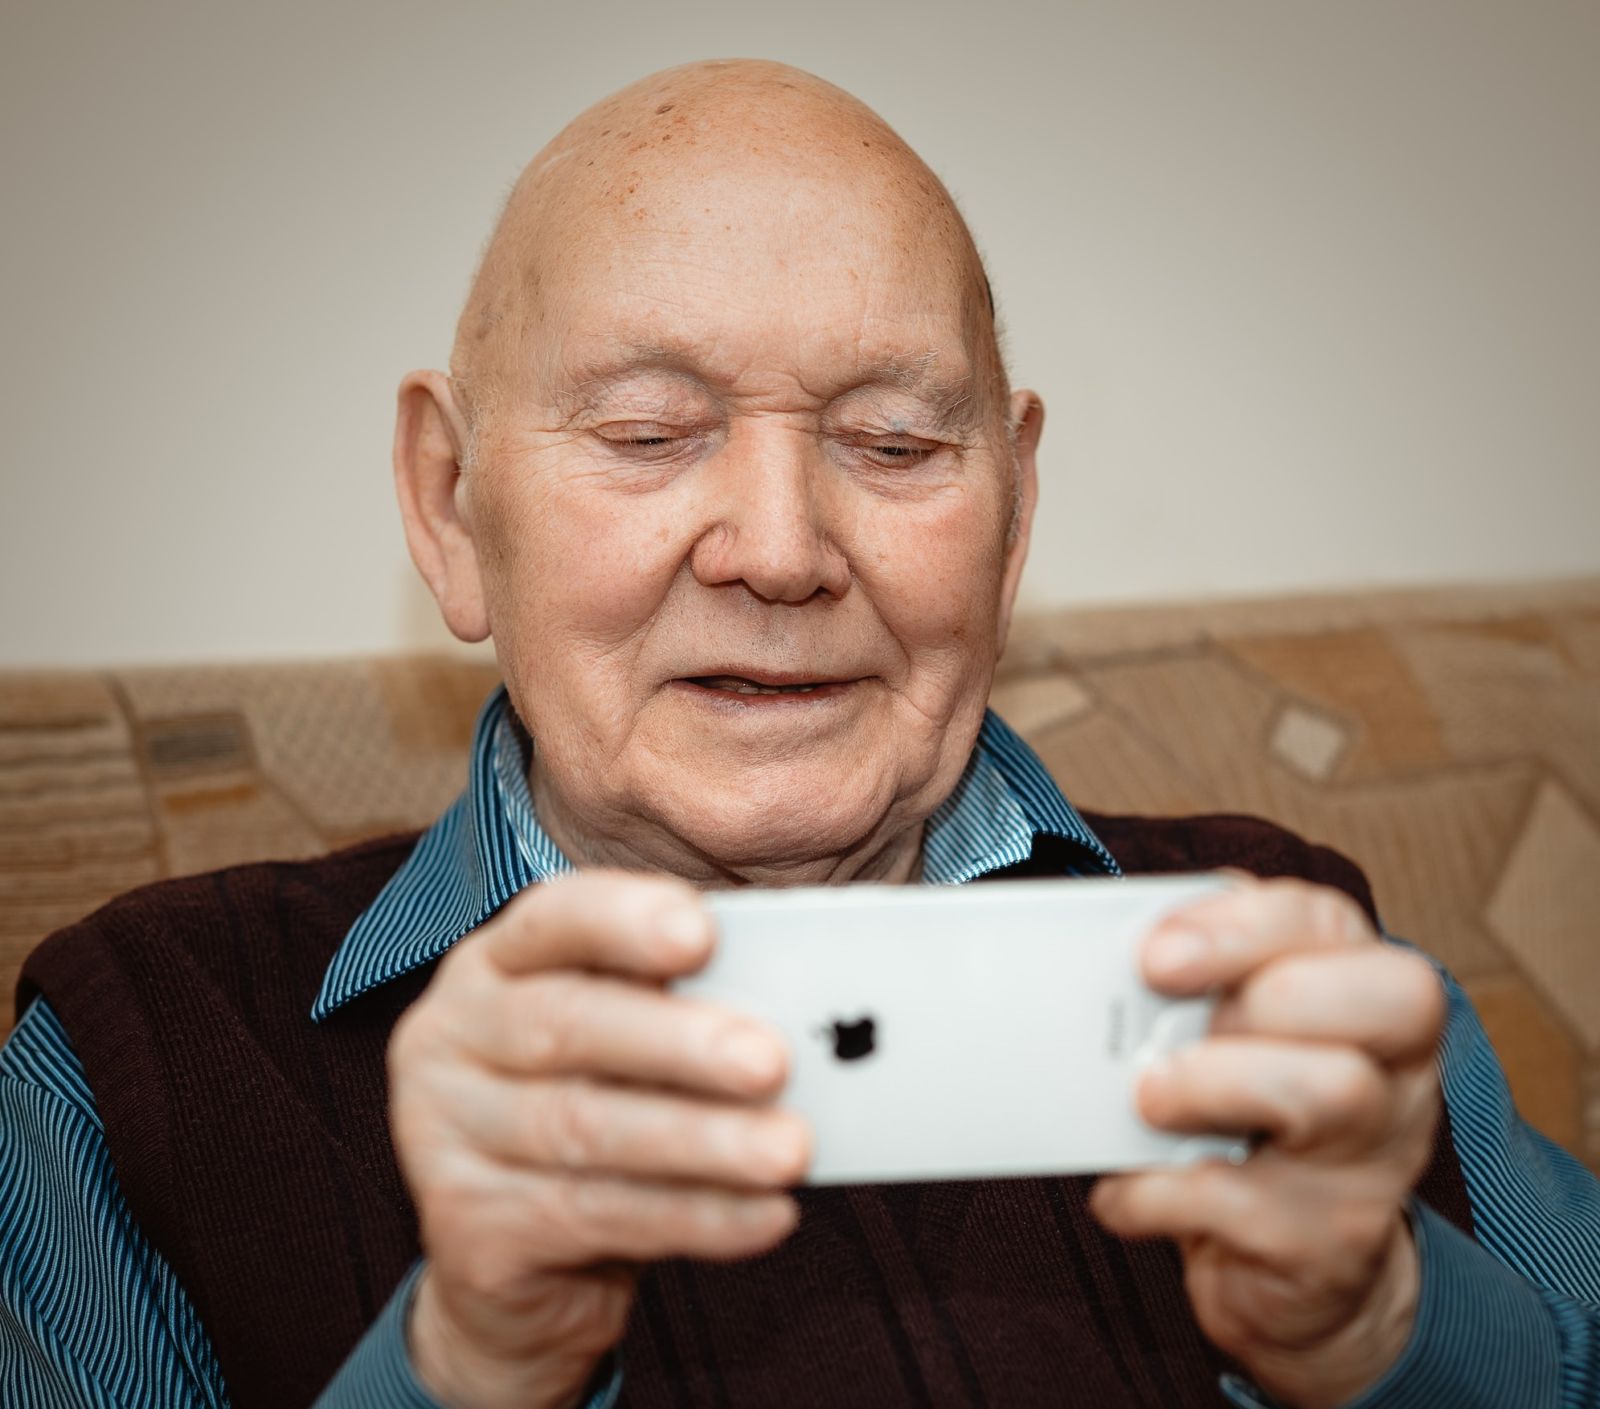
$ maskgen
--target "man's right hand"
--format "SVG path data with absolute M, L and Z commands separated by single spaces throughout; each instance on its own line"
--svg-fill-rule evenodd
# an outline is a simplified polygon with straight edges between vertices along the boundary
M 426 1263 L 408 1323 L 411 1359 L 425 1388 L 452 1409 L 543 1409 L 576 1404 L 602 1356 L 623 1333 L 642 1263 L 675 1255 L 727 1260 L 766 1251 L 792 1231 L 798 1212 L 782 1188 L 799 1180 L 809 1159 L 809 1132 L 799 1118 L 766 1105 L 785 1080 L 787 1055 L 777 1033 L 725 1010 L 665 992 L 664 982 L 702 967 L 714 944 L 711 922 L 696 892 L 676 880 L 594 870 L 531 888 L 446 956 L 428 988 L 397 1024 L 388 1048 L 393 1140 L 418 1212 Z

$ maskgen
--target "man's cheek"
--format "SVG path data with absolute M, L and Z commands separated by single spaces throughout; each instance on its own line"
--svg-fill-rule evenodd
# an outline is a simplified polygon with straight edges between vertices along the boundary
M 664 549 L 663 536 L 647 515 L 622 513 L 617 506 L 586 496 L 554 496 L 506 519 L 507 529 L 501 549 L 507 589 L 519 614 L 570 640 L 609 639 L 632 631 L 649 616 L 670 583 L 676 564 Z
M 648 623 L 660 600 L 661 588 L 627 553 L 596 544 L 587 554 L 574 542 L 529 565 L 517 584 L 520 611 L 545 637 L 575 651 L 580 659 L 596 652 L 603 655 L 610 647 L 634 636 Z
M 1003 552 L 981 516 L 970 513 L 950 513 L 925 523 L 908 522 L 897 532 L 881 536 L 863 561 L 872 564 L 860 572 L 864 582 L 894 633 L 903 643 L 935 647 L 961 644 L 968 648 L 978 646 L 985 634 L 993 636 L 995 611 L 1003 570 Z

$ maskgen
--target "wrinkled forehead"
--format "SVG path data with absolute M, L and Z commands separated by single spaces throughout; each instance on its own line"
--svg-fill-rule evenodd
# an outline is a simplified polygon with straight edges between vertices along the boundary
M 567 399 L 633 365 L 683 370 L 753 393 L 781 392 L 783 382 L 822 398 L 863 379 L 939 393 L 981 374 L 987 311 L 963 238 L 880 182 L 839 180 L 836 173 L 673 172 L 661 180 L 635 169 L 550 212 L 530 253 L 539 263 L 526 284 L 526 334 L 517 357 L 540 397 Z
M 603 102 L 563 131 L 523 174 L 490 244 L 459 327 L 453 367 L 469 386 L 550 400 L 597 376 L 624 349 L 656 346 L 756 390 L 785 380 L 821 390 L 873 370 L 933 364 L 946 379 L 965 376 L 987 390 L 1004 390 L 987 287 L 971 238 L 942 184 L 880 119 L 843 94 L 763 71 L 752 86 L 704 85 L 701 75 L 665 74 Z

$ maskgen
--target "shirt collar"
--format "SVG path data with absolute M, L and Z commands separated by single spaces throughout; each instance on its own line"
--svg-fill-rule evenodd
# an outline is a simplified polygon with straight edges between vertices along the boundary
M 436 959 L 524 888 L 573 868 L 538 822 L 526 778 L 525 739 L 502 685 L 483 706 L 474 733 L 467 790 L 418 841 L 412 852 L 346 934 L 327 969 L 311 1015 L 318 1022 L 358 996 Z M 1068 841 L 1089 870 L 1118 876 L 1118 864 L 1062 794 L 1030 747 L 990 710 L 964 772 L 951 794 L 929 817 L 924 835 L 923 881 L 938 884 L 960 884 L 1027 859 L 1041 833 Z

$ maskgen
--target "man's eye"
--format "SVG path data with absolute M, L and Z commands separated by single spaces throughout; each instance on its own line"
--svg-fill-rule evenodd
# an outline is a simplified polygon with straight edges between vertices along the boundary
M 930 442 L 895 440 L 891 441 L 867 441 L 859 444 L 859 451 L 871 462 L 882 466 L 903 467 L 918 465 L 935 455 L 940 447 Z
M 607 447 L 621 454 L 649 458 L 653 458 L 672 453 L 694 437 L 691 433 L 677 428 L 650 424 L 615 424 L 600 428 L 597 433 Z

